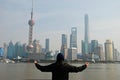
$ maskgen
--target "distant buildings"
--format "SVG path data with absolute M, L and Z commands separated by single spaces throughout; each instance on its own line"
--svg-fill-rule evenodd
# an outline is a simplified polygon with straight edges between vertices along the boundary
M 66 34 L 62 34 L 62 43 L 60 52 L 63 54 L 65 59 L 67 59 L 68 55 L 68 54 L 67 41 L 67 35 Z
M 88 16 L 89 15 L 85 14 L 85 30 L 84 43 L 84 53 L 82 54 L 89 54 L 89 21 Z
M 91 48 L 90 53 L 93 53 L 98 55 L 97 52 L 98 45 L 98 41 L 96 40 L 91 40 Z
M 70 48 L 77 48 L 77 28 L 76 27 L 72 27 L 71 31 L 70 40 Z
M 8 46 L 7 49 L 7 58 L 12 59 L 14 58 L 15 50 L 15 49 L 14 45 L 12 41 L 10 41 Z
M 114 56 L 113 54 L 114 61 L 120 61 L 120 52 L 116 49 L 114 49 Z
M 68 60 L 77 60 L 77 48 L 69 48 L 68 51 Z
M 3 58 L 6 58 L 7 56 L 7 44 L 5 42 L 3 46 L 4 52 L 4 54 Z
M 45 51 L 47 52 L 51 51 L 49 49 L 49 40 L 48 37 L 45 41 Z
M 4 51 L 2 47 L 0 47 L 0 57 L 3 57 L 4 55 Z
M 105 57 L 106 61 L 113 61 L 113 50 L 114 52 L 113 46 L 113 42 L 110 40 L 106 40 L 105 45 L 104 43 L 105 47 Z
M 97 53 L 99 57 L 100 62 L 101 61 L 105 61 L 105 53 L 103 51 L 103 45 L 99 44 L 97 48 Z
M 84 16 L 85 22 L 84 21 L 85 25 L 85 29 L 84 42 L 83 39 L 81 43 L 82 45 L 82 49 L 83 59 L 86 60 L 88 59 L 90 55 L 89 56 L 90 51 L 90 47 L 89 38 L 89 25 L 88 14 L 85 14 L 85 18 Z
M 19 43 L 21 42 L 16 42 L 14 45 L 12 41 L 11 41 L 7 44 L 5 43 L 3 48 L 0 48 L 0 56 L 3 56 L 5 58 L 13 59 L 18 57 L 19 56 L 23 58 L 37 59 L 44 60 L 53 60 L 53 58 L 54 56 L 56 60 L 56 57 L 59 52 L 63 53 L 65 60 L 77 60 L 77 49 L 78 51 L 77 42 L 77 29 L 76 27 L 72 27 L 71 30 L 70 39 L 69 48 L 68 45 L 68 38 L 67 34 L 62 34 L 61 41 L 61 48 L 55 52 L 50 51 L 50 39 L 48 38 L 45 39 L 45 48 L 42 48 L 41 44 L 40 44 L 39 40 L 36 40 L 32 41 L 32 32 L 34 23 L 33 18 L 33 11 L 31 11 L 31 18 L 28 23 L 29 23 L 29 36 L 28 45 L 24 44 Z M 91 42 L 89 42 L 89 23 L 88 14 L 85 14 L 84 18 L 85 20 L 85 31 L 84 40 L 81 41 L 81 53 L 83 54 L 79 56 L 82 57 L 83 60 L 91 60 L 93 59 L 97 61 L 120 61 L 120 53 L 114 46 L 114 45 L 113 41 L 109 40 L 105 40 L 107 41 L 103 45 L 98 42 L 98 40 L 91 40 Z M 3 49 L 3 53 L 2 54 L 1 49 Z
M 33 53 L 36 54 L 40 54 L 42 52 L 41 47 L 39 40 L 34 40 L 33 43 Z
M 25 50 L 26 46 L 24 43 L 23 46 L 20 42 L 16 42 L 15 46 L 11 40 L 8 45 L 9 46 L 5 46 L 7 45 L 5 43 L 4 48 L 5 52 L 4 50 L 5 53 L 3 54 L 7 57 L 6 58 L 10 59 L 17 58 L 19 56 L 24 58 L 27 57 L 26 48 Z M 7 47 L 7 49 L 5 48 Z M 7 53 L 7 54 L 6 55 L 6 53 Z
M 68 54 L 67 57 L 68 55 L 67 59 L 70 60 L 76 60 L 77 58 L 77 28 L 76 27 L 72 27 L 71 29 L 70 40 L 70 48 L 68 48 Z

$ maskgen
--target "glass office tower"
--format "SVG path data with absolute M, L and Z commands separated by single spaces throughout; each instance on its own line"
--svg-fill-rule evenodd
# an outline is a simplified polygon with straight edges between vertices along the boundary
M 77 28 L 76 27 L 72 27 L 71 31 L 70 40 L 70 48 L 77 48 Z
M 85 31 L 84 44 L 84 54 L 88 54 L 89 52 L 89 27 L 88 24 L 89 26 L 88 22 L 89 24 L 88 20 L 88 16 L 89 15 L 85 14 Z

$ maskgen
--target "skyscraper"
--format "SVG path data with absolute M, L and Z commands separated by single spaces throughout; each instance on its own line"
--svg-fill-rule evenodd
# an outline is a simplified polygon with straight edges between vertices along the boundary
M 15 58 L 19 56 L 22 57 L 23 57 L 23 46 L 20 42 L 16 42 L 15 47 L 15 51 L 14 56 Z
M 4 50 L 1 46 L 0 48 L 0 57 L 3 57 L 4 55 Z
M 62 34 L 62 45 L 65 45 L 67 49 L 67 35 L 66 34 Z
M 27 49 L 28 53 L 33 53 L 33 49 L 32 40 L 33 35 L 32 37 L 33 33 L 33 26 L 35 23 L 33 19 L 33 0 L 32 1 L 32 5 L 31 14 L 31 18 L 28 22 L 29 26 L 29 37 Z
M 77 48 L 77 28 L 76 27 L 72 27 L 71 29 L 70 42 L 70 48 Z
M 61 49 L 61 53 L 63 53 L 65 59 L 67 59 L 68 52 L 67 45 L 67 35 L 66 34 L 62 34 L 62 42 Z
M 12 41 L 10 41 L 8 46 L 7 49 L 7 58 L 9 59 L 13 59 L 14 57 L 15 49 L 14 45 Z
M 101 44 L 99 44 L 97 48 L 97 51 L 100 61 L 104 61 L 105 59 L 105 54 L 103 52 L 103 45 Z
M 93 53 L 97 55 L 98 55 L 97 51 L 98 45 L 98 41 L 96 40 L 91 40 L 91 53 Z
M 33 46 L 34 46 L 33 50 L 34 54 L 39 54 L 41 52 L 41 48 L 39 40 L 36 40 L 36 38 L 33 42 Z
M 81 46 L 82 54 L 86 53 L 83 51 L 85 51 L 84 48 L 84 42 L 85 41 L 81 40 Z
M 77 48 L 69 48 L 68 51 L 68 60 L 76 60 L 77 58 Z
M 85 49 L 84 54 L 88 54 L 89 52 L 89 26 L 88 22 L 89 24 L 88 19 L 88 14 L 85 14 L 85 31 L 84 44 L 84 51 Z
M 90 51 L 90 46 L 91 44 L 89 42 L 89 23 L 88 25 L 89 21 L 88 18 L 88 14 L 85 14 L 84 19 L 85 19 L 84 24 L 85 22 L 85 29 L 84 42 L 82 39 L 81 43 L 82 45 L 82 49 L 83 59 L 86 60 L 88 58 L 90 58 L 90 53 L 89 55 Z
M 45 45 L 45 51 L 48 52 L 49 52 L 49 39 L 47 37 Z
M 4 45 L 4 56 L 5 60 L 7 56 L 7 46 L 8 46 L 5 42 Z
M 113 61 L 113 42 L 110 40 L 106 40 L 105 45 L 105 57 L 106 61 Z

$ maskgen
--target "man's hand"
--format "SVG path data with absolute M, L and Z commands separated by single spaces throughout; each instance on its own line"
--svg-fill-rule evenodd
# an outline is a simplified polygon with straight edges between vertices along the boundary
M 90 62 L 86 62 L 85 64 L 88 68 L 89 63 Z
M 35 64 L 38 63 L 36 60 L 34 62 Z

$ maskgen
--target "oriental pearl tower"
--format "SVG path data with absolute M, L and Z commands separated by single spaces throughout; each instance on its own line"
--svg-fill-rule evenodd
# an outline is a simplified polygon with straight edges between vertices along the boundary
M 33 19 L 33 0 L 32 0 L 32 4 L 31 13 L 31 18 L 28 22 L 29 26 L 29 36 L 27 48 L 28 53 L 33 53 L 33 49 L 32 40 L 33 30 L 33 26 L 35 23 Z

